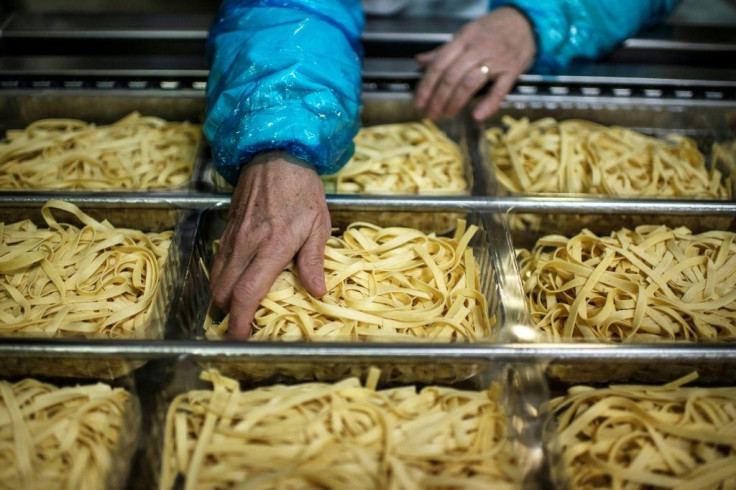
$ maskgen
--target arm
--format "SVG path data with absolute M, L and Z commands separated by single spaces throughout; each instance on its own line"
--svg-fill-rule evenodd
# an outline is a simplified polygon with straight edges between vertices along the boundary
M 533 25 L 537 47 L 537 54 L 533 68 L 536 71 L 547 72 L 559 70 L 567 66 L 574 59 L 597 59 L 609 53 L 620 43 L 643 28 L 657 23 L 672 11 L 679 0 L 492 0 L 492 7 L 513 6 L 523 12 Z
M 358 1 L 302 0 L 252 0 L 224 2 L 208 40 L 208 56 L 211 61 L 205 134 L 211 143 L 216 169 L 235 187 L 225 230 L 212 268 L 210 285 L 215 303 L 230 314 L 230 334 L 236 338 L 247 338 L 256 308 L 280 271 L 295 257 L 300 280 L 311 294 L 319 296 L 325 293 L 323 261 L 324 246 L 330 234 L 330 221 L 318 173 L 334 172 L 350 159 L 353 150 L 352 140 L 359 127 L 360 55 L 359 35 L 362 28 L 362 15 Z
M 474 119 L 481 120 L 489 118 L 498 108 L 518 77 L 532 66 L 535 71 L 548 72 L 563 69 L 575 58 L 595 59 L 608 53 L 619 43 L 645 26 L 656 23 L 672 10 L 678 0 L 490 0 L 492 12 L 464 26 L 451 41 L 436 49 L 418 56 L 417 61 L 427 69 L 417 90 L 416 105 L 425 111 L 430 118 L 453 117 L 490 80 L 493 84 L 488 94 L 483 97 L 473 111 Z

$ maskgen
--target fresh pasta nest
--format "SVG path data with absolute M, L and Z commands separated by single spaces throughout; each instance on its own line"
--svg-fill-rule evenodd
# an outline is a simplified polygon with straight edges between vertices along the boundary
M 535 193 L 587 193 L 618 196 L 698 197 L 703 198 L 726 199 L 731 197 L 730 184 L 716 167 L 720 153 L 716 152 L 710 169 L 706 168 L 705 159 L 692 139 L 679 135 L 670 135 L 664 140 L 651 137 L 620 127 L 608 127 L 584 120 L 557 121 L 551 118 L 545 118 L 532 122 L 525 118 L 518 120 L 505 116 L 502 121 L 506 128 L 490 128 L 486 133 L 497 180 L 506 188 L 514 192 Z
M 696 234 L 684 227 L 672 229 L 665 226 L 641 225 L 633 231 L 623 228 L 606 237 L 599 237 L 587 230 L 570 238 L 558 235 L 550 235 L 539 239 L 531 251 L 521 250 L 518 256 L 527 304 L 533 321 L 546 336 L 555 340 L 576 338 L 636 340 L 640 341 L 673 340 L 733 339 L 736 335 L 736 234 L 724 231 L 712 231 Z
M 0 336 L 11 336 L 151 338 L 159 335 L 150 324 L 152 307 L 168 252 L 173 232 L 147 233 L 138 230 L 115 227 L 107 221 L 96 221 L 72 204 L 52 199 L 40 211 L 48 228 L 39 228 L 30 219 L 9 224 L 0 223 Z M 54 210 L 69 212 L 84 225 L 80 228 L 72 224 L 57 221 L 53 214 Z
M 664 386 L 622 385 L 599 389 L 582 386 L 571 388 L 567 395 L 550 401 L 550 408 L 555 413 L 557 441 L 563 462 L 564 476 L 571 488 L 582 489 L 615 488 L 640 489 L 652 488 L 727 489 L 736 486 L 736 388 L 691 388 L 681 386 L 697 376 L 691 375 Z
M 0 141 L 0 189 L 109 190 L 157 190 L 174 188 L 187 183 L 191 176 L 200 137 L 200 126 L 185 123 L 172 123 L 156 117 L 145 117 L 135 112 L 112 124 L 99 126 L 75 119 L 47 119 L 36 121 L 23 130 L 8 130 L 5 142 Z
M 328 192 L 379 194 L 454 194 L 467 193 L 469 187 L 465 177 L 464 161 L 458 145 L 449 138 L 430 120 L 418 122 L 386 124 L 362 128 L 354 139 L 355 153 L 349 162 L 336 174 L 322 177 Z
M 325 253 L 325 267 L 327 294 L 321 298 L 311 297 L 300 283 L 293 264 L 280 273 L 267 296 L 262 300 L 254 318 L 251 335 L 252 340 L 423 341 L 446 342 L 470 342 L 489 337 L 491 333 L 491 320 L 488 315 L 487 302 L 480 288 L 480 272 L 469 244 L 478 227 L 458 220 L 454 236 L 449 238 L 423 233 L 415 229 L 394 227 L 384 228 L 365 223 L 355 223 L 349 226 L 341 236 L 332 236 L 327 243 Z M 208 337 L 217 338 L 224 335 L 228 326 L 227 318 L 219 325 L 213 324 L 211 314 L 205 326 Z
M 91 490 L 123 487 L 137 434 L 138 412 L 131 396 L 127 391 L 100 383 L 94 385 L 59 388 L 33 379 L 25 379 L 17 383 L 0 382 L 0 489 L 29 489 L 62 488 Z
M 333 384 L 312 383 L 290 386 L 277 385 L 241 392 L 238 383 L 212 370 L 203 373 L 202 378 L 213 383 L 213 390 L 190 391 L 177 397 L 169 407 L 166 423 L 160 489 L 171 489 L 179 476 L 183 476 L 183 488 L 214 489 L 245 485 L 249 488 L 319 488 L 323 489 L 430 488 L 520 488 L 521 475 L 509 435 L 510 429 L 507 417 L 500 403 L 500 390 L 497 385 L 486 391 L 474 392 L 429 386 L 418 393 L 413 386 L 377 391 L 371 379 L 364 388 L 355 377 Z

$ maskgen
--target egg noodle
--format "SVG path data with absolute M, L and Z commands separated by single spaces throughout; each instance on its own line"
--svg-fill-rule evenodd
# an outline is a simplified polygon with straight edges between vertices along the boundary
M 38 227 L 29 219 L 10 224 L 0 223 L 0 335 L 110 337 L 150 337 L 149 314 L 169 248 L 173 232 L 147 233 L 138 230 L 115 227 L 106 220 L 98 222 L 70 203 L 52 199 L 43 206 L 41 212 L 47 228 Z M 55 220 L 54 210 L 68 212 L 83 224 L 82 228 Z
M 200 127 L 186 123 L 172 123 L 156 117 L 145 117 L 135 112 L 112 124 L 99 126 L 75 119 L 47 119 L 36 121 L 23 130 L 8 130 L 5 141 L 0 141 L 0 189 L 106 190 L 151 190 L 170 189 L 184 184 L 190 179 L 200 137 Z
M 665 226 L 643 225 L 632 231 L 625 228 L 614 232 L 608 237 L 599 237 L 587 230 L 570 238 L 558 235 L 549 235 L 538 240 L 532 251 L 519 251 L 519 263 L 528 307 L 534 324 L 549 337 L 555 339 L 585 338 L 590 339 L 613 338 L 627 340 L 692 340 L 736 337 L 736 234 L 724 231 L 712 231 L 696 234 L 684 227 L 672 229 Z
M 0 489 L 29 490 L 52 488 L 60 488 L 94 490 L 106 488 L 113 470 L 119 466 L 119 444 L 131 428 L 125 425 L 130 416 L 130 394 L 125 390 L 102 384 L 60 388 L 31 379 L 25 379 L 17 383 L 0 382 Z M 124 479 L 125 475 L 112 475 Z
M 459 220 L 453 238 L 447 238 L 423 233 L 415 229 L 395 227 L 383 228 L 365 223 L 355 223 L 349 226 L 341 236 L 332 236 L 327 243 L 325 253 L 325 267 L 327 294 L 321 298 L 311 297 L 300 283 L 293 264 L 280 273 L 267 296 L 262 300 L 254 318 L 251 335 L 252 340 L 318 340 L 403 341 L 470 342 L 489 337 L 491 330 L 487 302 L 480 289 L 480 273 L 472 251 L 468 244 L 478 229 Z M 214 324 L 210 314 L 205 327 L 208 337 L 217 338 L 224 335 L 228 327 L 227 317 L 220 325 Z
M 203 373 L 202 378 L 213 383 L 213 389 L 193 391 L 178 396 L 169 407 L 166 423 L 160 489 L 172 489 L 178 475 L 184 475 L 183 489 L 251 488 L 394 489 L 423 488 L 520 488 L 521 476 L 509 436 L 509 424 L 500 401 L 500 386 L 494 385 L 490 390 L 477 392 L 430 386 L 419 392 L 412 386 L 376 391 L 375 384 L 378 374 L 374 371 L 363 388 L 357 378 L 350 378 L 333 384 L 311 383 L 290 386 L 278 385 L 241 392 L 238 382 L 211 370 Z
M 464 161 L 458 145 L 448 137 L 430 120 L 379 125 L 361 128 L 354 140 L 355 153 L 349 162 L 336 174 L 322 177 L 328 192 L 382 194 L 402 193 L 411 194 L 450 194 L 467 193 L 469 187 L 464 175 Z
M 582 489 L 612 488 L 629 489 L 661 488 L 686 489 L 736 489 L 736 388 L 698 388 L 681 386 L 698 377 L 694 374 L 660 387 L 652 386 L 622 385 L 599 389 L 583 386 L 570 388 L 567 395 L 550 401 L 550 406 L 556 415 L 558 443 L 571 488 Z
M 704 156 L 698 151 L 696 143 L 688 137 L 673 134 L 664 139 L 653 138 L 631 130 L 619 127 L 608 127 L 584 120 L 557 121 L 549 117 L 530 122 L 526 117 L 518 120 L 505 116 L 502 121 L 506 128 L 491 128 L 486 132 L 496 177 L 504 187 L 514 192 L 535 193 L 588 193 L 618 196 L 664 196 L 714 198 L 729 198 L 731 194 L 729 183 L 715 167 L 707 169 Z

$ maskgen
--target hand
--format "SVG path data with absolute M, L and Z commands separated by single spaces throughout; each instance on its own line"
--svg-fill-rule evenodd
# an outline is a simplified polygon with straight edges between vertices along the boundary
M 465 25 L 451 41 L 433 50 L 417 55 L 417 62 L 427 68 L 417 90 L 415 103 L 429 118 L 454 117 L 473 95 L 489 81 L 494 80 L 492 88 L 473 110 L 473 117 L 477 120 L 485 120 L 495 112 L 520 75 L 530 67 L 534 59 L 536 48 L 532 28 L 525 16 L 512 7 L 501 7 L 482 17 Z
M 295 256 L 298 275 L 303 286 L 312 296 L 320 297 L 326 293 L 324 270 L 324 249 L 332 230 L 323 187 L 319 176 L 310 166 L 283 153 L 268 153 L 259 155 L 243 169 L 233 195 L 225 228 L 211 273 L 210 284 L 214 301 L 218 307 L 230 313 L 228 334 L 233 338 L 246 339 L 250 332 L 250 325 L 261 299 L 266 295 L 277 276 Z

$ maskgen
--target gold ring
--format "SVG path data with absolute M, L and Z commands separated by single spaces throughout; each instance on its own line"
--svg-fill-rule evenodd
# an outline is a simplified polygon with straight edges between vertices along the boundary
M 481 64 L 479 67 L 480 70 L 483 75 L 486 76 L 488 75 L 490 71 L 490 67 L 489 66 L 485 64 Z

